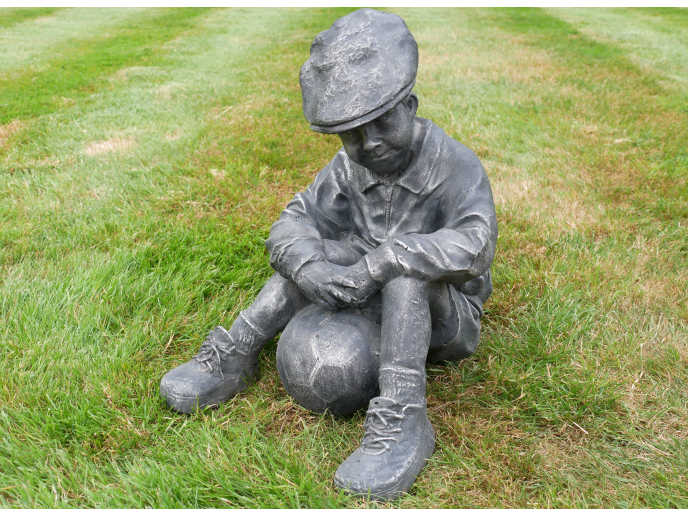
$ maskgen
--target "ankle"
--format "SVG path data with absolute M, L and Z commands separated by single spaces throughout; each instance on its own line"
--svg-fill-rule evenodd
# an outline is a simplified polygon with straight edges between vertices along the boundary
M 380 397 L 385 397 L 403 404 L 423 404 L 425 401 L 426 389 L 426 375 L 424 369 L 419 371 L 402 367 L 392 366 L 382 366 L 379 371 Z
M 235 345 L 237 352 L 243 355 L 258 355 L 269 339 L 266 336 L 258 327 L 248 319 L 243 311 L 241 311 L 228 332 Z

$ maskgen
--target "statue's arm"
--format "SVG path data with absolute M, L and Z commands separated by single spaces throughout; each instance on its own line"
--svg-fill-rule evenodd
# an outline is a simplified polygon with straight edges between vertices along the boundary
M 309 263 L 326 261 L 322 243 L 323 239 L 336 239 L 340 232 L 345 231 L 349 224 L 349 205 L 346 187 L 342 172 L 342 162 L 339 153 L 316 177 L 315 181 L 303 192 L 297 194 L 282 212 L 278 220 L 272 225 L 269 237 L 265 243 L 270 256 L 270 265 L 284 277 L 294 280 L 298 272 Z
M 393 237 L 365 257 L 372 276 L 381 285 L 393 278 L 404 275 L 431 281 L 441 281 L 458 284 L 466 282 L 480 275 L 489 268 L 494 257 L 497 238 L 497 220 L 489 181 L 477 157 L 470 152 L 468 163 L 462 163 L 461 168 L 456 174 L 448 176 L 447 188 L 443 195 L 441 206 L 442 229 L 429 234 L 410 234 Z

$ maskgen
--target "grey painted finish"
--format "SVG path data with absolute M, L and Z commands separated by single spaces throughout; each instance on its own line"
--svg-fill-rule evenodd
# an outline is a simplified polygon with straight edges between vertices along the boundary
M 395 499 L 408 490 L 434 450 L 434 432 L 426 414 L 426 361 L 458 360 L 473 354 L 478 346 L 483 305 L 492 293 L 491 267 L 497 239 L 497 219 L 488 177 L 475 154 L 429 121 L 416 116 L 419 99 L 412 92 L 419 57 L 416 44 L 402 19 L 397 16 L 364 8 L 336 21 L 329 30 L 317 35 L 301 74 L 304 114 L 315 131 L 338 134 L 344 145 L 304 192 L 296 194 L 272 227 L 266 243 L 274 273 L 249 308 L 242 312 L 228 331 L 216 326 L 193 359 L 163 376 L 160 393 L 173 409 L 185 413 L 222 403 L 246 387 L 257 375 L 257 358 L 265 344 L 282 332 L 277 351 L 277 368 L 287 392 L 307 410 L 345 415 L 368 406 L 361 446 L 336 470 L 336 487 L 379 499 Z
M 418 47 L 405 23 L 399 16 L 370 9 L 361 9 L 334 22 L 331 28 L 317 35 L 311 46 L 310 57 L 301 69 L 300 76 L 304 114 L 313 130 L 325 133 L 338 133 L 371 121 L 395 106 L 405 98 L 415 83 L 418 61 Z
M 366 406 L 378 390 L 380 326 L 358 314 L 346 311 L 328 311 L 316 305 L 311 305 L 293 318 L 282 333 L 277 350 L 276 359 L 279 375 L 286 390 L 303 408 L 323 414 L 326 410 L 335 415 L 349 415 Z
M 361 446 L 340 465 L 335 474 L 334 483 L 339 488 L 374 499 L 383 500 L 396 499 L 408 491 L 417 476 L 433 453 L 435 444 L 434 431 L 427 417 L 426 405 L 425 401 L 415 404 L 400 404 L 389 398 L 379 397 L 371 400 L 364 425 L 365 431 Z M 399 449 L 405 454 L 398 454 Z
M 472 151 L 447 135 L 431 121 L 416 117 L 414 124 L 418 129 L 418 153 L 396 181 L 390 181 L 352 161 L 342 148 L 305 191 L 296 195 L 273 225 L 266 246 L 270 252 L 270 265 L 288 279 L 307 264 L 326 260 L 322 244 L 323 239 L 343 241 L 364 256 L 372 277 L 382 282 L 387 278 L 402 275 L 461 285 L 484 273 L 493 261 L 497 237 L 497 220 L 489 181 L 479 160 Z

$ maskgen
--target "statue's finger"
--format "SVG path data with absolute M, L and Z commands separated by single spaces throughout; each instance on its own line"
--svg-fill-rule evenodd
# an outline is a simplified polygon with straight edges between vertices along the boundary
M 319 297 L 322 301 L 324 303 L 320 305 L 326 308 L 331 310 L 335 309 L 341 304 L 341 300 L 335 297 L 330 291 L 330 289 L 324 289 L 319 293 Z
M 352 304 L 355 307 L 362 307 L 368 304 L 370 297 L 371 296 L 359 297 L 361 296 L 357 296 L 353 299 Z
M 349 304 L 353 301 L 352 297 L 345 293 L 335 288 L 331 288 L 330 294 L 339 300 L 340 300 L 348 304 Z
M 321 297 L 318 297 L 317 305 L 327 310 L 332 310 L 336 309 L 336 303 L 332 303 L 335 301 L 333 300 L 329 300 L 325 297 L 323 296 L 319 296 Z
M 353 280 L 349 278 L 343 277 L 336 277 L 333 281 L 336 285 L 340 285 L 340 286 L 354 289 L 358 289 L 359 286 L 358 283 Z

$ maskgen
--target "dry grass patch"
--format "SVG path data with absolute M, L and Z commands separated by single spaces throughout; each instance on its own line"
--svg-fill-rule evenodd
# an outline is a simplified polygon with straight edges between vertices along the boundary
M 155 94 L 156 98 L 160 100 L 171 101 L 180 95 L 180 91 L 183 90 L 183 85 L 179 83 L 169 82 L 155 90 Z
M 120 137 L 111 137 L 106 140 L 97 142 L 91 142 L 85 147 L 83 152 L 87 155 L 92 157 L 100 155 L 123 151 L 131 147 L 134 143 L 134 139 L 131 137 L 124 138 Z
M 533 191 L 540 190 L 542 187 L 527 174 L 517 167 L 489 160 L 485 160 L 483 164 L 490 177 L 495 204 L 506 211 L 518 207 L 523 199 L 529 197 Z
M 268 412 L 272 418 L 265 428 L 266 433 L 281 437 L 295 436 L 310 428 L 323 418 L 300 407 L 282 391 L 283 397 L 278 400 L 272 402 L 268 407 Z
M 174 131 L 175 132 L 169 133 L 165 133 L 164 138 L 170 141 L 176 141 L 183 135 L 183 131 L 179 128 Z
M 24 123 L 18 120 L 16 120 L 4 125 L 0 125 L 0 149 L 4 149 L 7 145 L 9 140 L 12 135 L 18 132 L 25 127 Z
M 555 77 L 561 72 L 555 65 L 550 54 L 546 51 L 530 46 L 524 46 L 521 39 L 487 27 L 481 27 L 482 32 L 479 36 L 474 29 L 459 25 L 450 31 L 443 28 L 433 27 L 431 31 L 426 31 L 422 26 L 415 36 L 421 43 L 419 50 L 419 84 L 426 85 L 439 79 L 445 80 L 449 76 L 455 76 L 462 81 L 493 82 L 508 81 L 530 85 L 555 82 Z M 490 45 L 482 45 L 483 41 L 489 41 Z
M 605 281 L 608 287 L 617 286 L 617 292 L 612 292 L 615 306 L 618 310 L 631 311 L 636 309 L 651 310 L 669 310 L 671 314 L 676 314 L 676 310 L 684 300 L 688 283 L 685 278 L 666 273 L 676 270 L 676 259 L 680 260 L 680 255 L 673 250 L 668 250 L 663 247 L 660 239 L 644 239 L 638 235 L 634 244 L 615 256 L 595 256 L 596 250 L 592 249 L 580 257 L 592 268 L 605 272 Z M 638 241 L 644 241 L 642 246 L 638 246 Z M 619 297 L 619 292 L 625 293 Z
M 137 76 L 142 76 L 144 77 L 152 75 L 161 75 L 163 72 L 159 66 L 131 66 L 130 67 L 126 67 L 119 70 L 112 76 L 112 80 L 117 81 L 127 81 Z

